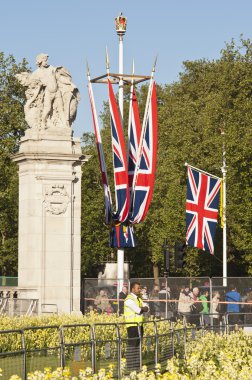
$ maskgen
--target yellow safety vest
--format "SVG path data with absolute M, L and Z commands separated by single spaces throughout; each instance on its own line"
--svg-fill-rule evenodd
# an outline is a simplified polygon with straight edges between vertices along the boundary
M 134 297 L 132 294 L 129 294 L 126 298 L 124 302 L 124 314 L 125 322 L 127 323 L 127 327 L 134 326 L 136 326 L 136 323 L 140 324 L 141 323 L 144 321 L 144 317 L 143 314 L 138 314 L 136 313 L 130 308 L 126 305 L 126 301 L 129 299 L 134 301 L 135 302 L 137 306 L 141 307 L 143 306 L 143 302 L 142 299 Z

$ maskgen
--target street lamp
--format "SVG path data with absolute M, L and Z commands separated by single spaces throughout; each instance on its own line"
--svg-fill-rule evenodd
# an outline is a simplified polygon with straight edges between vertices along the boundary
M 121 12 L 120 15 L 115 18 L 116 27 L 116 31 L 119 36 L 124 35 L 126 31 L 127 23 L 127 19 Z
M 119 81 L 119 106 L 121 117 L 122 122 L 123 122 L 123 37 L 126 32 L 127 23 L 127 19 L 121 12 L 120 15 L 115 18 L 116 30 L 117 34 L 119 37 L 119 75 L 121 74 L 122 76 L 120 76 Z

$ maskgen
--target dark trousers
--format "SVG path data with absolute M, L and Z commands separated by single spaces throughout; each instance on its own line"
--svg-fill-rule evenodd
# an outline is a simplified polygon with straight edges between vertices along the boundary
M 127 328 L 128 337 L 127 356 L 126 354 L 127 362 L 127 369 L 130 373 L 130 371 L 139 370 L 140 368 L 140 339 L 138 326 L 131 326 Z M 141 338 L 143 335 L 143 326 L 140 326 L 140 330 Z
M 212 318 L 213 322 L 213 325 L 216 326 L 220 325 L 220 321 L 219 317 L 217 318 Z
M 228 321 L 229 325 L 232 325 L 241 323 L 239 313 L 238 315 L 234 314 L 232 314 L 228 316 Z
M 189 323 L 193 324 L 197 326 L 201 325 L 200 324 L 200 316 L 196 314 L 193 314 L 193 312 L 190 316 Z

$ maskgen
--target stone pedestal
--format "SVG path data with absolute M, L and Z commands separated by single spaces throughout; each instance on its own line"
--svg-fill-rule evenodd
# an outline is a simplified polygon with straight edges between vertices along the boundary
M 40 310 L 48 305 L 57 305 L 58 311 L 67 313 L 80 310 L 80 237 L 81 215 L 81 164 L 85 159 L 81 152 L 80 139 L 71 137 L 71 131 L 58 130 L 42 132 L 27 130 L 25 136 L 21 140 L 19 152 L 12 158 L 19 166 L 19 229 L 18 286 L 24 290 L 23 298 L 39 298 Z

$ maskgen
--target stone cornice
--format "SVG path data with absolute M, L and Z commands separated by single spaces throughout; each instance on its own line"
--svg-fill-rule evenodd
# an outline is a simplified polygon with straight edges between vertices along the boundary
M 16 154 L 11 156 L 11 159 L 15 162 L 20 163 L 18 162 L 29 161 L 42 161 L 46 160 L 55 161 L 53 160 L 61 161 L 61 160 L 74 162 L 83 163 L 88 161 L 91 157 L 90 155 L 86 155 L 82 154 L 83 155 L 76 154 L 72 154 L 52 153 L 18 153 Z

